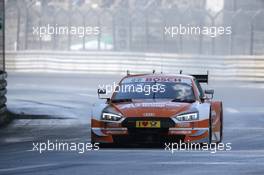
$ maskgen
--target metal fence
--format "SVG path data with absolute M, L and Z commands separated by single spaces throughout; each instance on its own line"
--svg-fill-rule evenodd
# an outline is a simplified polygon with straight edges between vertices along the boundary
M 215 14 L 210 13 L 204 9 L 196 9 L 192 8 L 182 9 L 165 9 L 157 7 L 148 9 L 136 9 L 134 10 L 121 8 L 109 9 L 88 9 L 77 7 L 68 9 L 55 7 L 40 8 L 35 6 L 7 4 L 6 8 L 7 13 L 6 17 L 7 25 L 7 39 L 6 44 L 8 50 L 76 50 L 85 51 L 94 50 L 98 51 L 102 50 L 121 51 L 152 52 L 195 54 L 216 55 L 259 55 L 264 54 L 264 11 L 221 11 Z M 179 25 L 180 24 L 184 25 L 203 26 L 232 26 L 232 34 L 212 37 L 201 35 L 186 35 L 173 38 L 169 37 L 164 34 L 164 30 L 165 26 Z M 44 37 L 33 35 L 33 26 L 45 26 L 49 24 L 61 26 L 98 26 L 101 34 L 97 35 L 80 37 L 69 35 L 55 35 Z

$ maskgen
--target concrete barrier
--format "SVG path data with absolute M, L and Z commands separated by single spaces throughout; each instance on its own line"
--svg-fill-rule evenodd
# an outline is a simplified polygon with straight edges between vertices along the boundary
M 6 89 L 7 83 L 6 79 L 7 75 L 6 73 L 1 71 L 0 74 L 0 126 L 6 122 L 7 118 L 7 114 L 6 101 L 7 101 L 6 96 L 5 97 L 7 91 Z
M 29 51 L 11 52 L 6 51 L 6 67 L 7 71 L 28 72 L 48 72 L 71 73 L 110 74 L 125 74 L 127 70 L 129 70 L 134 73 L 140 73 L 151 72 L 154 68 L 156 72 L 171 73 L 178 73 L 180 69 L 187 73 L 205 73 L 208 69 L 210 73 L 210 79 L 225 80 L 251 81 L 258 82 L 264 82 L 264 55 L 260 56 L 244 56 L 240 55 L 232 56 L 219 56 L 197 55 L 162 54 L 154 53 L 139 53 L 117 52 L 74 52 L 36 51 Z

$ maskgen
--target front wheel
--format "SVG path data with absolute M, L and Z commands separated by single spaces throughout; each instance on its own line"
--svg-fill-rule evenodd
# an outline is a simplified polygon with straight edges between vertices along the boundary
M 221 143 L 223 139 L 223 110 L 222 105 L 221 103 L 221 107 L 220 120 L 220 140 L 216 143 Z
M 218 144 L 222 142 L 223 138 L 223 111 L 222 104 L 221 102 L 220 111 L 220 129 L 219 133 L 220 131 L 219 137 L 220 137 L 217 141 L 216 143 Z

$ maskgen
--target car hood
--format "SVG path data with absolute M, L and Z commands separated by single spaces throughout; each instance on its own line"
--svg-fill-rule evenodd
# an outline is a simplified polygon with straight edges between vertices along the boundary
M 114 103 L 113 106 L 126 117 L 155 117 L 153 116 L 160 117 L 170 117 L 174 115 L 188 111 L 193 107 L 193 103 L 172 102 L 171 100 L 158 100 L 152 99 L 154 100 L 133 100 L 133 102 Z

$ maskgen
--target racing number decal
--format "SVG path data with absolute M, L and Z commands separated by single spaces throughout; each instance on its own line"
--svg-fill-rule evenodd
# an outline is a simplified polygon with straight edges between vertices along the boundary
M 136 128 L 160 128 L 160 121 L 136 121 Z

